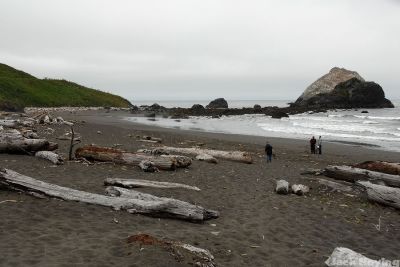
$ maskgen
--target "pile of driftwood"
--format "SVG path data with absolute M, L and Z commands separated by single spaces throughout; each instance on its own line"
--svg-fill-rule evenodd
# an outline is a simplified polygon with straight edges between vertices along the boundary
M 303 195 L 308 193 L 309 191 L 309 187 L 305 185 L 299 184 L 293 184 L 290 188 L 289 186 L 289 182 L 286 181 L 281 179 L 276 182 L 276 188 L 275 190 L 277 194 L 287 195 L 288 194 L 291 192 L 297 195 Z
M 77 201 L 85 203 L 111 207 L 116 210 L 124 210 L 128 212 L 160 217 L 169 217 L 197 222 L 207 220 L 213 218 L 217 218 L 220 214 L 216 211 L 206 209 L 200 206 L 191 204 L 187 202 L 170 198 L 158 197 L 153 195 L 140 192 L 115 186 L 110 186 L 106 188 L 106 195 L 97 194 L 81 191 L 44 182 L 8 169 L 0 169 L 0 187 L 10 190 L 20 191 L 38 197 L 50 197 L 62 199 L 68 201 Z M 122 180 L 111 180 L 107 179 L 105 184 L 123 185 L 126 183 Z M 162 186 L 168 189 L 168 183 L 149 182 L 149 186 Z M 169 187 L 184 187 L 185 185 L 173 184 Z M 142 186 L 147 186 L 143 180 L 136 183 Z M 127 187 L 135 186 L 131 183 L 127 183 Z
M 24 115 L 20 115 L 20 119 L 12 119 L 8 118 L 0 120 L 0 153 L 36 155 L 34 156 L 48 160 L 55 164 L 63 164 L 63 158 L 52 151 L 58 149 L 58 144 L 47 140 L 39 137 L 34 128 L 35 125 L 45 121 L 51 123 L 69 123 L 58 117 L 53 119 L 46 115 L 42 114 L 41 117 L 36 116 L 32 118 L 29 118 Z
M 328 166 L 323 170 L 315 170 L 314 175 L 324 175 L 330 178 L 337 180 L 337 182 L 324 179 L 319 179 L 320 183 L 333 188 L 338 191 L 349 192 L 354 191 L 354 189 L 360 189 L 370 201 L 379 203 L 383 205 L 390 206 L 400 210 L 400 163 L 395 163 L 380 161 L 369 161 L 351 166 Z M 310 171 L 302 174 L 312 174 L 314 171 Z

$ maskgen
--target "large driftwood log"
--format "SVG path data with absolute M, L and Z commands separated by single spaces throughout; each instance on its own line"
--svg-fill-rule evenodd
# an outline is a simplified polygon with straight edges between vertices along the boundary
M 11 128 L 15 128 L 19 126 L 19 124 L 17 120 L 0 120 L 0 126 L 8 127 Z
M 144 160 L 153 162 L 155 166 L 159 169 L 164 170 L 173 170 L 179 167 L 188 167 L 186 166 L 182 166 L 182 163 L 177 161 L 176 157 L 166 157 L 147 155 L 143 153 L 134 153 L 126 152 L 122 150 L 118 149 L 104 147 L 90 146 L 83 146 L 85 147 L 78 148 L 75 153 L 76 158 L 85 158 L 89 160 L 103 161 L 108 162 L 114 162 L 120 164 L 137 165 Z
M 393 175 L 400 175 L 400 163 L 396 163 L 380 161 L 368 161 L 354 165 L 353 166 L 353 167 L 370 170 L 371 171 L 380 172 Z
M 24 154 L 28 152 L 35 152 L 41 150 L 47 150 L 50 144 L 47 140 L 43 139 L 32 139 L 26 138 L 17 130 L 14 129 L 10 130 L 4 130 L 0 131 L 0 153 L 15 153 Z
M 7 169 L 0 169 L 0 187 L 4 187 L 8 189 L 25 192 L 37 196 L 47 196 L 62 199 L 68 201 L 77 201 L 85 203 L 111 207 L 116 210 L 125 210 L 131 213 L 136 213 L 154 216 L 163 216 L 193 221 L 201 221 L 218 217 L 218 213 L 189 203 L 173 199 L 161 198 L 147 194 L 142 194 L 137 192 L 136 196 L 132 194 L 128 196 L 114 197 L 96 194 L 77 190 L 48 183 L 29 177 Z
M 105 185 L 110 185 L 123 187 L 128 188 L 153 187 L 151 188 L 182 188 L 191 190 L 200 191 L 198 187 L 177 183 L 163 182 L 146 180 L 138 179 L 131 179 L 111 178 L 107 178 L 104 182 Z
M 63 160 L 61 156 L 53 152 L 47 151 L 39 151 L 35 153 L 35 157 L 41 158 L 49 161 L 53 163 L 54 164 L 58 165 L 63 164 Z
M 172 153 L 179 153 L 193 155 L 207 154 L 212 156 L 216 158 L 219 158 L 228 160 L 241 162 L 245 163 L 249 163 L 249 164 L 253 162 L 253 160 L 250 154 L 251 153 L 246 152 L 236 151 L 225 151 L 208 149 L 194 148 L 187 148 L 171 147 L 163 146 L 165 147 L 156 148 L 157 153 L 163 153 L 161 152 Z
M 332 253 L 330 257 L 324 263 L 329 267 L 385 267 L 392 266 L 391 262 L 389 261 L 386 262 L 373 260 L 364 256 L 361 254 L 344 247 L 337 247 Z
M 217 211 L 207 210 L 200 206 L 194 205 L 183 201 L 170 198 L 159 197 L 149 194 L 139 192 L 131 189 L 127 189 L 119 187 L 110 186 L 106 188 L 106 194 L 110 196 L 123 198 L 128 199 L 133 199 L 145 201 L 151 203 L 157 203 L 157 211 L 153 210 L 153 214 L 157 212 L 160 214 L 174 214 L 174 216 L 185 219 L 199 220 L 203 220 L 212 218 L 216 218 L 220 215 Z
M 389 186 L 400 187 L 400 175 L 393 175 L 377 172 L 356 168 L 349 166 L 328 166 L 325 170 L 325 175 L 334 179 L 343 180 L 354 183 L 359 180 L 364 181 L 379 182 L 383 182 Z
M 381 185 L 373 184 L 367 181 L 360 181 L 355 184 L 360 185 L 364 188 L 365 188 L 368 200 L 379 203 L 384 205 L 393 207 L 397 209 L 400 209 L 400 188 L 395 188 Z

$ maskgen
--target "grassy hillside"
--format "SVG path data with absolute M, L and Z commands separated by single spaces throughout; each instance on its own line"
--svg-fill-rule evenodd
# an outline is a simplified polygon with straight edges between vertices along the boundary
M 4 64 L 0 64 L 0 109 L 19 109 L 23 107 L 46 107 L 69 106 L 86 106 L 90 107 L 101 106 L 124 107 L 129 107 L 131 103 L 127 100 L 119 96 L 82 86 L 65 80 L 45 79 L 38 79 L 29 74 L 11 67 Z

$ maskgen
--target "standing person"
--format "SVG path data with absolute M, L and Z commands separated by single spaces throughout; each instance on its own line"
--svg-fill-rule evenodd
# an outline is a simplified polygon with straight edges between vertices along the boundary
M 266 155 L 267 163 L 272 161 L 272 155 L 273 147 L 268 143 L 270 142 L 267 142 L 265 147 L 265 151 Z
M 314 136 L 310 139 L 310 142 L 311 154 L 315 154 L 316 153 L 315 149 L 316 145 L 316 140 Z
M 318 152 L 321 156 L 322 153 L 322 138 L 320 135 L 317 143 L 318 151 Z

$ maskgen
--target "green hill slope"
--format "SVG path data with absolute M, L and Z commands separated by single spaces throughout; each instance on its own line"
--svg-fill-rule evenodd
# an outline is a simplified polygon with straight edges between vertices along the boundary
M 22 71 L 18 70 L 4 64 L 0 64 L 0 110 L 17 110 L 26 107 L 48 107 L 71 106 L 77 106 L 98 107 L 102 106 L 123 107 L 128 107 L 132 104 L 127 100 L 119 96 L 82 86 L 75 83 L 64 80 L 46 79 L 39 79 Z

